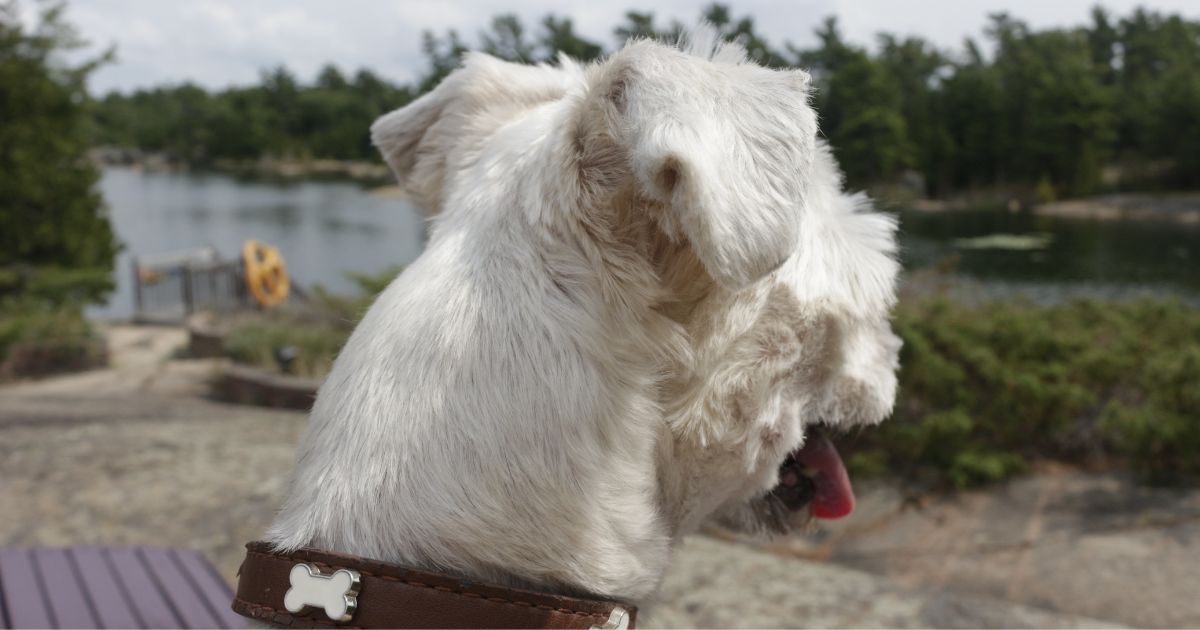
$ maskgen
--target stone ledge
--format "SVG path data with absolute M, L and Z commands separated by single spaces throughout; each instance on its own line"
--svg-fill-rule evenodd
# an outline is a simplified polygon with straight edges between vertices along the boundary
M 277 374 L 249 366 L 230 363 L 223 367 L 213 384 L 215 397 L 222 401 L 287 409 L 306 410 L 311 408 L 320 382 L 313 379 Z
M 193 315 L 187 319 L 186 324 L 188 335 L 188 352 L 191 357 L 198 358 L 220 358 L 224 356 L 224 343 L 226 332 L 213 324 L 210 317 L 202 315 Z

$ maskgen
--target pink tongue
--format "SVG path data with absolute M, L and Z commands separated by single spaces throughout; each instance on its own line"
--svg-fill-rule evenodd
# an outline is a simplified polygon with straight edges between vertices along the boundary
M 846 469 L 836 448 L 825 436 L 815 433 L 810 433 L 803 448 L 792 454 L 797 463 L 804 467 L 814 469 L 818 473 L 812 478 L 815 488 L 815 496 L 811 503 L 813 515 L 823 519 L 836 519 L 849 515 L 855 507 L 855 498 Z

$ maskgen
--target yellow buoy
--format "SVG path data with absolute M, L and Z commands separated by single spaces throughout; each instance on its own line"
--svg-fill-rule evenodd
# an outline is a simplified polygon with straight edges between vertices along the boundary
M 242 252 L 245 281 L 248 289 L 256 301 L 263 307 L 273 307 L 286 301 L 290 287 L 285 265 L 282 256 L 277 248 L 255 240 L 247 240 L 243 246 Z

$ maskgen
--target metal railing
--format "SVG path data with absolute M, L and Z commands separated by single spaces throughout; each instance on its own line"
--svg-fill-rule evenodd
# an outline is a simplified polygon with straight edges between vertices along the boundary
M 134 308 L 134 318 L 139 321 L 162 322 L 179 322 L 198 310 L 226 312 L 252 307 L 254 303 L 248 294 L 241 260 L 221 260 L 213 247 L 136 258 L 132 261 Z

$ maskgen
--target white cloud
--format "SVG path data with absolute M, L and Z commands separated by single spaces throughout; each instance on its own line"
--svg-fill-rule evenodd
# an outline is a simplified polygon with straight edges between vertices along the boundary
M 579 32 L 612 48 L 612 30 L 629 8 L 654 12 L 661 24 L 674 19 L 690 24 L 711 0 L 665 0 L 651 6 L 589 0 L 479 0 L 452 2 L 408 0 L 194 0 L 167 3 L 161 0 L 74 0 L 67 14 L 97 49 L 115 44 L 119 61 L 96 72 L 91 87 L 98 92 L 190 81 L 212 88 L 254 82 L 262 69 L 284 64 L 307 80 L 329 61 L 349 71 L 364 66 L 396 81 L 410 81 L 421 75 L 426 65 L 420 50 L 421 32 L 455 29 L 469 42 L 499 13 L 514 12 L 532 29 L 547 12 L 572 17 Z M 730 3 L 735 15 L 753 15 L 759 31 L 777 44 L 787 40 L 802 46 L 814 43 L 813 30 L 829 15 L 837 15 L 844 33 L 852 41 L 870 45 L 880 31 L 924 36 L 943 48 L 958 48 L 966 36 L 978 37 L 988 14 L 1002 9 L 1038 28 L 1085 23 L 1094 0 L 928 0 L 917 3 L 888 0 L 745 0 Z M 1107 0 L 1103 4 L 1121 15 L 1141 3 L 1153 9 L 1200 17 L 1200 3 L 1195 0 Z

